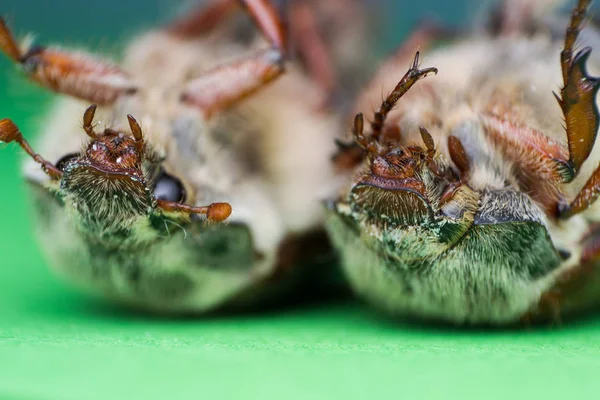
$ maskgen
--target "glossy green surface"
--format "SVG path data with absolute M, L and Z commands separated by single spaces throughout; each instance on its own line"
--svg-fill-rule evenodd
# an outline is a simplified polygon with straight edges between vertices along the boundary
M 0 399 L 159 399 L 163 398 L 228 399 L 415 399 L 419 398 L 444 399 L 537 399 L 598 398 L 600 391 L 600 319 L 587 320 L 559 329 L 502 332 L 494 331 L 465 331 L 405 324 L 393 324 L 355 303 L 328 305 L 255 315 L 193 320 L 160 319 L 128 313 L 92 301 L 56 280 L 45 265 L 32 234 L 23 185 L 18 168 L 21 152 L 13 145 L 0 145 Z M 52 97 L 21 79 L 5 59 L 0 59 L 0 117 L 11 117 L 30 138 L 39 128 L 39 117 Z M 57 24 L 62 33 L 52 38 L 77 42 L 80 38 L 69 34 L 59 19 L 37 30 L 50 33 Z M 82 42 L 88 44 L 95 33 L 88 31 Z M 90 24 L 99 31 L 99 21 L 91 20 Z M 101 37 L 118 38 L 120 32 Z M 16 21 L 26 21 L 20 14 Z M 23 31 L 35 28 L 28 24 Z

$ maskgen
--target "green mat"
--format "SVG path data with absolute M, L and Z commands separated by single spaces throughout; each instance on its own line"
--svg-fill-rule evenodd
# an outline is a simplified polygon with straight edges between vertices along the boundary
M 600 391 L 597 369 L 600 365 L 600 319 L 583 321 L 563 328 L 518 332 L 463 331 L 393 323 L 377 317 L 357 303 L 328 305 L 255 315 L 199 320 L 165 320 L 132 314 L 93 302 L 56 280 L 45 265 L 30 231 L 30 223 L 18 167 L 21 151 L 15 146 L 9 145 L 0 150 L 1 191 L 0 206 L 0 399 L 25 399 L 208 398 L 231 399 L 258 398 L 310 399 L 323 398 L 484 398 L 489 399 L 524 398 L 565 399 L 578 392 L 597 399 Z M 26 133 L 34 129 L 36 122 L 32 116 L 49 97 L 37 89 L 14 82 L 4 86 L 10 90 L 1 92 L 1 115 L 13 118 Z M 15 96 L 12 88 L 20 88 L 20 96 Z
M 126 312 L 92 301 L 56 280 L 45 265 L 30 231 L 30 222 L 18 165 L 22 152 L 12 144 L 0 150 L 0 399 L 160 399 L 164 398 L 227 399 L 378 399 L 393 398 L 486 399 L 541 398 L 545 399 L 600 398 L 600 318 L 578 322 L 560 329 L 502 332 L 470 331 L 392 323 L 376 316 L 358 303 L 341 303 L 254 315 L 192 320 L 156 319 Z M 36 115 L 52 97 L 18 79 L 3 58 L 0 62 L 0 117 L 12 117 L 28 136 L 37 130 Z

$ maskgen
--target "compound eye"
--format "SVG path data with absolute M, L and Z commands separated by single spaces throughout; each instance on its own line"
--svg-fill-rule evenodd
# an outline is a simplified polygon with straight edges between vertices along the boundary
M 162 172 L 157 179 L 156 184 L 154 191 L 154 195 L 157 200 L 161 200 L 181 203 L 186 201 L 186 192 L 184 187 L 181 181 L 175 177 L 166 173 L 167 172 Z
M 80 153 L 70 153 L 59 159 L 60 160 L 56 163 L 55 167 L 61 171 L 65 171 L 64 170 L 70 161 L 80 157 Z

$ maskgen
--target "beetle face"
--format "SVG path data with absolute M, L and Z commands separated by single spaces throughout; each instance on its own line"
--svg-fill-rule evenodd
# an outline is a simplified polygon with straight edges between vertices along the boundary
M 143 221 L 147 221 L 154 214 L 158 214 L 151 184 L 154 180 L 158 165 L 156 160 L 150 159 L 143 165 L 142 160 L 136 149 L 134 139 L 121 133 L 109 131 L 90 143 L 82 155 L 77 156 L 58 164 L 64 175 L 58 184 L 57 194 L 82 231 L 97 236 L 99 240 L 105 241 L 118 238 L 128 237 L 135 226 L 140 226 Z
M 32 182 L 42 186 L 57 198 L 80 233 L 92 244 L 99 244 L 112 248 L 125 248 L 130 244 L 152 241 L 161 232 L 166 221 L 189 221 L 190 214 L 205 214 L 208 221 L 219 222 L 227 218 L 231 212 L 231 206 L 226 203 L 214 203 L 205 207 L 193 207 L 180 203 L 185 200 L 185 191 L 180 181 L 164 172 L 161 167 L 162 160 L 145 144 L 141 128 L 132 116 L 128 115 L 132 136 L 108 129 L 101 134 L 96 134 L 92 127 L 96 106 L 92 105 L 85 111 L 83 129 L 92 139 L 82 154 L 67 154 L 54 165 L 32 150 L 17 126 L 9 119 L 0 120 L 0 141 L 18 143 L 42 168 L 49 179 L 39 180 L 32 178 Z
M 447 162 L 440 155 L 434 159 L 429 157 L 426 150 L 418 146 L 396 148 L 371 159 L 365 171 L 359 174 L 344 198 L 335 204 L 334 210 L 341 216 L 355 229 L 374 233 L 378 242 L 393 241 L 395 257 L 407 260 L 429 256 L 433 257 L 451 246 L 462 237 L 473 223 L 474 216 L 479 204 L 479 196 L 466 185 L 461 185 Z M 419 250 L 414 255 L 409 249 L 415 249 L 414 243 L 428 242 L 428 246 L 418 246 Z M 404 247 L 409 251 L 398 251 Z
M 68 154 L 59 160 L 53 170 L 54 179 L 45 184 L 58 198 L 81 233 L 93 242 L 99 242 L 105 246 L 123 248 L 130 244 L 151 241 L 164 232 L 167 222 L 189 222 L 189 214 L 205 214 L 209 221 L 222 221 L 230 215 L 231 207 L 225 203 L 214 203 L 207 207 L 191 207 L 181 203 L 186 200 L 186 192 L 182 183 L 177 178 L 166 173 L 161 166 L 163 160 L 144 143 L 141 129 L 133 117 L 128 116 L 133 136 L 108 129 L 98 136 L 91 129 L 91 122 L 96 106 L 90 106 L 84 117 L 84 129 L 92 139 L 82 154 Z
M 402 149 L 402 157 L 398 158 L 399 150 L 376 157 L 339 200 L 332 202 L 328 229 L 335 245 L 340 252 L 345 271 L 356 292 L 391 313 L 459 322 L 505 322 L 525 313 L 553 272 L 562 262 L 546 227 L 543 212 L 526 194 L 510 189 L 476 191 L 456 180 L 447 162 L 439 155 L 433 163 L 428 163 L 424 154 L 417 148 Z
M 424 181 L 434 179 L 429 169 L 424 163 L 424 155 L 419 148 L 393 151 L 383 156 L 377 156 L 371 163 L 370 171 L 358 180 L 352 189 L 350 195 L 352 207 L 356 211 L 365 213 L 394 225 L 403 226 L 418 225 L 430 222 L 433 218 L 433 209 L 430 197 L 434 197 L 434 193 L 428 193 Z

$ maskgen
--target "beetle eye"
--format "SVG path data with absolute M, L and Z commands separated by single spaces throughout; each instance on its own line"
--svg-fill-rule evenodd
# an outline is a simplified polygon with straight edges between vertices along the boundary
M 60 171 L 64 171 L 64 170 L 68 163 L 72 160 L 80 157 L 80 153 L 70 153 L 59 159 L 59 160 L 56 164 L 56 168 L 60 170 Z
M 154 195 L 157 200 L 161 200 L 175 202 L 185 202 L 186 198 L 186 192 L 184 187 L 181 181 L 173 176 L 166 173 L 162 172 L 157 179 L 154 191 Z

